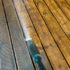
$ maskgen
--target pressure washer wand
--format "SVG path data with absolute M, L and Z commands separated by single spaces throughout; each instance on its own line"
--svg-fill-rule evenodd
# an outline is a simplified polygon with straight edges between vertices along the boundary
M 36 63 L 37 64 L 39 69 L 37 70 L 46 70 L 42 62 L 42 60 L 38 50 L 36 46 L 33 42 L 32 40 L 29 40 L 27 41 L 28 49 L 32 58 L 35 64 Z
M 32 40 L 31 35 L 30 37 L 29 31 L 26 26 L 22 25 L 21 27 L 23 31 L 24 39 L 25 37 L 25 40 L 26 44 L 27 42 L 28 50 L 31 56 L 33 61 L 34 61 L 35 64 L 37 64 L 39 69 L 37 70 L 46 70 L 42 62 L 42 60 L 39 52 L 36 46 Z

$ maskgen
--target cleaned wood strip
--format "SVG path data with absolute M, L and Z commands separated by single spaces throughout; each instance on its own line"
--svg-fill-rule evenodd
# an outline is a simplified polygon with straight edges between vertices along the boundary
M 23 0 L 14 0 L 14 2 L 18 15 L 21 22 L 21 24 L 24 29 L 25 26 L 27 30 L 32 38 L 38 49 L 41 55 L 43 64 L 44 64 L 47 70 L 51 70 L 51 67 L 45 54 L 43 48 L 37 35 L 34 28 L 32 23 L 29 17 L 24 5 L 22 1 Z
M 56 3 L 64 13 L 67 17 L 70 21 L 70 7 L 66 2 L 65 0 L 54 0 Z
M 6 14 L 9 27 L 12 40 L 13 45 L 15 52 L 18 66 L 18 70 L 34 70 L 33 65 L 31 61 L 30 57 L 26 44 L 25 45 L 23 34 L 21 29 L 20 24 L 17 17 L 14 6 L 13 5 L 12 0 L 3 0 L 5 10 Z
M 0 70 L 16 70 L 16 66 L 13 54 L 12 49 L 12 48 L 11 44 L 8 30 L 6 21 L 4 13 L 2 4 L 2 0 L 0 0 Z
M 46 23 L 46 24 L 51 32 L 51 33 L 54 38 L 56 42 L 59 47 L 59 48 L 64 56 L 69 66 L 70 66 L 70 53 L 69 55 L 70 51 L 70 41 L 69 40 L 61 29 L 57 22 L 52 15 L 48 9 L 46 5 L 43 0 L 34 0 L 35 3 L 43 18 Z
M 40 15 L 35 5 L 34 4 L 33 0 L 28 0 L 30 1 L 26 0 L 23 0 L 23 2 L 25 5 L 28 12 L 30 16 L 34 26 L 35 26 L 35 28 L 40 38 L 46 52 L 46 54 L 47 54 L 50 61 L 54 70 L 61 70 L 68 69 L 68 67 L 64 59 L 59 50 L 52 37 L 46 26 L 46 25 Z M 52 52 L 53 52 L 53 53 L 52 54 Z M 57 54 L 57 55 L 56 56 L 56 54 Z M 58 61 L 59 61 L 59 62 L 58 63 Z
M 55 0 L 44 0 L 46 3 L 48 7 L 54 16 L 52 17 L 55 17 L 58 22 L 64 31 L 67 35 L 70 40 L 70 22 L 65 16 L 62 12 L 54 1 Z

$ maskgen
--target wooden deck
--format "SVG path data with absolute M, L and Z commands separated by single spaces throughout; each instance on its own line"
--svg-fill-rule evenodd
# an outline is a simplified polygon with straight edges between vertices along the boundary
M 70 70 L 70 0 L 0 0 L 0 70 L 38 70 L 37 66 L 36 66 L 31 57 L 28 50 L 27 45 L 25 42 L 23 34 L 23 28 L 26 27 L 26 31 L 28 31 L 32 39 L 36 46 L 37 47 L 42 59 L 42 61 L 46 69 L 47 70 Z

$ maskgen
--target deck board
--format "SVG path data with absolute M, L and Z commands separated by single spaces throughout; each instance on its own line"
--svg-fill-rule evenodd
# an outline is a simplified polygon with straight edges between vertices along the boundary
M 33 40 L 35 42 L 35 44 L 37 44 L 37 47 L 41 55 L 43 63 L 45 64 L 46 69 L 48 69 L 51 70 L 51 68 L 44 52 L 43 48 L 42 47 L 41 43 L 40 43 L 40 46 L 38 42 L 38 40 L 40 42 L 36 33 L 32 23 L 31 23 L 30 18 L 28 16 L 27 12 L 25 8 L 23 3 L 22 0 L 17 0 L 13 2 L 14 2 L 17 10 L 18 16 L 20 17 L 19 19 L 20 19 L 20 20 L 22 22 L 21 25 L 26 25 L 29 32 L 29 31 L 32 38 L 33 38 Z M 26 18 L 25 20 L 28 19 L 27 21 L 24 21 L 23 19 Z M 24 22 L 26 23 L 24 24 Z M 24 26 L 23 27 L 24 28 Z M 18 5 L 18 6 L 17 6 Z M 22 18 L 22 19 L 21 18 Z M 35 42 L 36 41 L 36 42 Z
M 18 69 L 19 70 L 34 70 L 30 57 L 26 44 L 25 44 L 23 35 L 20 25 L 19 21 L 16 14 L 15 8 L 14 8 L 12 0 L 3 0 L 5 10 L 7 18 L 8 23 L 11 36 L 14 49 L 17 61 Z
M 28 11 L 32 20 L 34 25 L 37 31 L 38 34 L 44 47 L 45 47 L 45 50 L 52 64 L 52 66 L 54 66 L 54 69 L 58 70 L 61 69 L 62 70 L 66 66 L 66 63 L 64 62 L 64 63 L 62 63 L 62 60 L 65 61 L 65 60 L 63 60 L 63 58 L 62 57 L 61 54 L 58 48 L 57 47 L 53 39 L 52 39 L 52 37 L 49 32 L 48 29 L 46 26 L 42 18 L 41 18 L 41 16 L 40 16 L 39 12 L 37 10 L 32 0 L 29 1 L 23 0 L 27 8 Z M 58 56 L 55 56 L 56 51 L 55 50 L 57 50 L 57 54 L 58 54 Z M 59 66 L 63 66 L 62 68 L 59 68 Z M 58 63 L 57 60 L 60 59 Z M 54 46 L 54 48 L 50 48 Z M 54 51 L 53 54 L 52 51 Z M 59 58 L 56 58 L 56 57 L 59 57 Z M 54 61 L 53 58 L 55 58 Z M 50 55 L 51 52 L 52 54 Z M 67 69 L 67 66 L 66 69 Z M 37 17 L 39 17 L 37 18 Z M 53 45 L 51 46 L 51 45 Z M 50 50 L 52 50 L 50 51 Z M 56 64 L 57 63 L 57 65 Z M 38 0 L 37 0 L 38 1 Z M 64 66 L 63 65 L 64 65 Z
M 45 0 L 46 3 L 48 7 L 53 15 L 53 18 L 54 16 L 60 26 L 60 28 L 61 26 L 63 30 L 70 40 L 70 22 L 63 13 L 54 1 L 55 0 Z
M 66 0 L 67 3 L 70 7 L 70 0 Z
M 57 21 L 53 18 L 52 14 L 50 12 L 48 9 L 45 3 L 43 2 L 43 0 L 37 0 L 37 1 L 35 1 L 36 4 L 40 12 L 41 12 L 41 14 L 45 21 L 48 27 L 49 27 L 49 29 L 51 31 L 52 35 L 54 38 L 58 46 L 58 45 L 65 58 L 69 65 L 70 65 L 70 54 L 69 53 L 70 53 L 70 40 L 67 37 L 58 24 Z M 43 8 L 43 7 L 45 7 Z M 47 13 L 49 13 L 47 14 Z M 51 22 L 51 21 L 53 21 Z M 53 23 L 52 22 L 53 22 Z
M 0 60 L 1 64 L 0 65 L 0 70 L 38 70 L 38 68 L 37 64 L 34 63 L 30 55 L 27 47 L 28 47 L 26 43 L 25 42 L 24 34 L 25 32 L 25 37 L 27 38 L 31 37 L 33 42 L 34 42 L 41 56 L 42 60 L 43 63 L 46 69 L 47 70 L 70 70 L 70 0 L 0 0 Z
M 70 7 L 66 2 L 65 0 L 54 0 L 56 3 L 60 8 L 69 20 L 70 20 Z
M 0 70 L 16 70 L 16 66 L 13 55 L 11 43 L 9 34 L 6 21 L 4 13 L 2 4 L 2 0 L 0 0 Z

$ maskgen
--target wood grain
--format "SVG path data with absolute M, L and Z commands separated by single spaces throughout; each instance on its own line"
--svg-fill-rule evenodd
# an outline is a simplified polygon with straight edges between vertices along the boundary
M 41 14 L 43 18 L 46 23 L 46 24 L 50 31 L 55 40 L 55 42 L 56 42 L 58 46 L 65 58 L 69 65 L 70 65 L 70 54 L 69 56 L 70 50 L 70 41 L 66 36 L 60 27 L 57 22 L 52 15 L 48 9 L 46 5 L 43 0 L 34 0 L 35 3 Z M 44 8 L 43 9 L 43 7 L 44 7 Z
M 65 0 L 54 0 L 63 12 L 67 17 L 70 21 L 70 7 L 66 2 Z
M 25 42 L 24 41 L 23 33 L 21 29 L 19 21 L 16 14 L 15 8 L 14 8 L 12 0 L 3 0 L 5 10 L 6 14 L 9 27 L 12 40 L 13 45 L 15 52 L 16 57 L 18 66 L 18 70 L 34 70 L 33 66 L 29 53 Z
M 42 59 L 42 61 L 46 69 L 47 70 L 70 70 L 70 4 L 69 2 L 70 0 L 0 0 L 0 70 L 38 70 L 38 66 L 34 63 L 29 53 L 28 48 L 28 47 L 25 42 L 25 37 L 28 38 L 31 37 L 33 42 L 35 43 L 36 47 L 37 47 Z M 25 34 L 25 36 L 23 35 Z
M 60 70 L 64 69 L 65 65 L 66 67 L 67 65 L 65 62 L 65 61 L 62 56 L 58 48 L 57 47 L 57 46 L 54 41 L 50 33 L 43 20 L 40 15 L 33 2 L 33 0 L 28 0 L 30 1 L 26 0 L 23 0 L 25 4 L 29 14 L 31 18 L 36 30 L 38 34 L 45 49 L 46 53 L 47 54 L 50 61 L 51 61 L 52 67 L 54 67 L 55 70 L 57 70 L 62 69 Z M 58 55 L 55 55 L 56 52 Z M 56 61 L 59 60 L 59 62 Z M 61 67 L 62 68 L 59 67 L 60 65 Z M 58 51 L 55 51 L 56 50 Z M 53 52 L 53 53 L 52 54 L 52 52 Z M 59 58 L 58 59 L 58 57 L 59 57 Z M 54 59 L 53 60 L 53 58 L 54 58 Z M 62 61 L 63 61 L 63 62 L 62 63 Z M 67 67 L 66 68 L 67 70 Z
M 0 0 L 0 70 L 16 70 L 16 65 L 14 59 L 12 48 L 9 34 L 6 21 L 3 8 L 2 4 L 2 0 Z
M 24 30 L 25 26 L 28 32 L 29 32 L 30 36 L 33 40 L 37 47 L 41 55 L 43 64 L 45 65 L 46 69 L 51 70 L 51 67 L 46 56 L 42 46 L 36 32 L 35 31 L 35 30 L 31 21 L 26 10 L 24 5 L 22 1 L 23 0 L 14 0 L 14 2 L 18 15 L 21 22 L 21 24 Z
M 66 0 L 67 3 L 70 7 L 70 0 Z
M 70 22 L 63 13 L 58 6 L 54 1 L 55 0 L 43 0 L 47 3 L 46 4 L 50 10 L 53 15 L 53 18 L 54 16 L 60 26 L 61 28 L 62 26 L 62 28 L 70 40 Z

